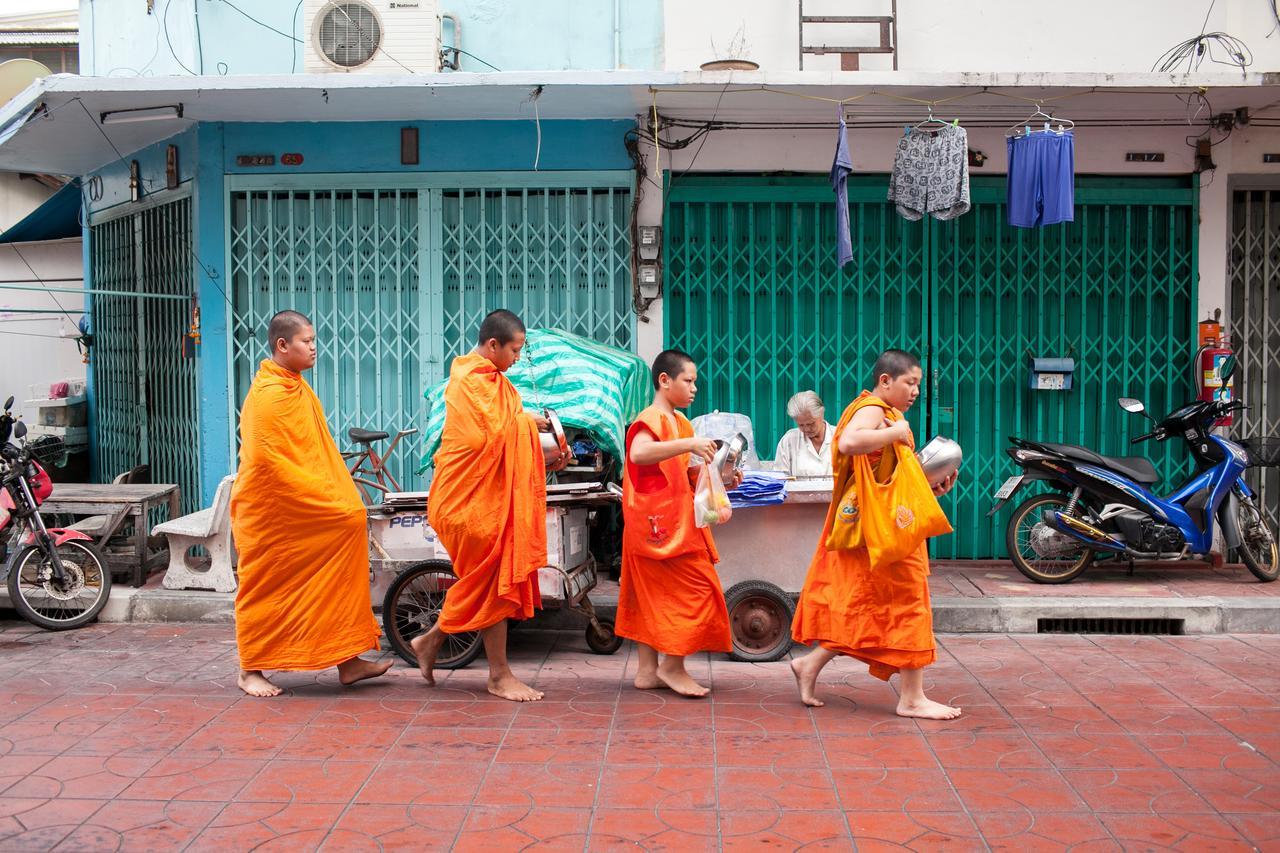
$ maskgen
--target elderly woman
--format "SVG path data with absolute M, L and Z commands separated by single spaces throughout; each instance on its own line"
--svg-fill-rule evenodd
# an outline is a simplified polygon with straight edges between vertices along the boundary
M 775 469 L 786 472 L 796 477 L 832 476 L 831 446 L 835 428 L 824 420 L 825 411 L 822 401 L 814 391 L 807 390 L 796 394 L 787 402 L 787 414 L 796 422 L 796 428 L 785 433 L 778 444 L 775 456 Z

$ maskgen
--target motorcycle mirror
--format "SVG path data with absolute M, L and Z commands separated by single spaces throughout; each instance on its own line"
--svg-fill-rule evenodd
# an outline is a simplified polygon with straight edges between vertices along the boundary
M 1118 400 L 1118 404 L 1126 411 L 1135 414 L 1141 414 L 1145 413 L 1145 406 L 1143 402 L 1134 398 L 1129 398 L 1125 397 Z
M 12 407 L 14 403 L 15 399 L 12 395 L 6 399 L 4 406 L 4 411 L 9 411 Z
M 1227 355 L 1221 364 L 1220 371 L 1221 382 L 1225 383 L 1231 379 L 1235 372 L 1237 367 L 1237 361 L 1235 355 Z
M 13 431 L 14 438 L 23 439 L 27 434 L 27 429 L 25 425 L 22 421 L 18 421 L 15 425 Z

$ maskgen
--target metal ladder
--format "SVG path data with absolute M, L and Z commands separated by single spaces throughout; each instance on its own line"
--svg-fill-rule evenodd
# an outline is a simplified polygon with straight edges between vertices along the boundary
M 798 13 L 799 69 L 804 70 L 804 55 L 808 55 L 841 54 L 841 71 L 859 70 L 859 58 L 861 54 L 892 54 L 893 71 L 898 69 L 897 45 L 898 41 L 897 26 L 897 0 L 890 0 L 890 14 L 879 16 L 853 15 L 804 15 L 804 0 L 798 0 Z M 834 46 L 825 44 L 817 45 L 805 44 L 805 24 L 877 24 L 879 28 L 879 44 L 870 46 Z

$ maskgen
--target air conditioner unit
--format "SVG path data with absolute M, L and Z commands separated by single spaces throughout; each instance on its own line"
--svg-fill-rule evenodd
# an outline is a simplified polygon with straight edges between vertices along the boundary
M 431 73 L 439 70 L 440 32 L 437 0 L 305 0 L 307 45 L 304 70 L 311 73 Z

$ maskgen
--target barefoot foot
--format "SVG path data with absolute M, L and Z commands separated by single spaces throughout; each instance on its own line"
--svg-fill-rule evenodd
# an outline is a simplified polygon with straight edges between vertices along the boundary
M 683 667 L 676 669 L 660 665 L 656 672 L 658 679 L 669 688 L 679 695 L 691 698 L 699 698 L 704 697 L 710 693 L 710 688 L 700 684 L 693 679 Z
M 901 700 L 896 708 L 898 716 L 938 720 L 951 720 L 961 716 L 962 710 L 956 707 L 948 706 L 925 698 L 915 701 Z
M 248 695 L 256 697 L 273 697 L 281 694 L 282 690 L 271 682 L 259 671 L 241 671 L 237 681 L 239 688 Z
M 437 628 L 433 626 L 429 631 L 414 638 L 410 642 L 411 648 L 415 655 L 420 672 L 428 685 L 435 685 L 433 670 L 437 654 L 444 640 L 444 634 Z
M 657 689 L 666 686 L 664 682 L 660 679 L 656 670 L 638 672 L 633 682 L 635 688 L 643 690 Z
M 490 678 L 487 686 L 488 692 L 496 696 L 518 702 L 528 702 L 541 700 L 545 694 L 523 683 L 513 675 L 509 674 L 496 678 Z
M 356 657 L 343 662 L 337 666 L 340 683 L 345 686 L 350 686 L 360 681 L 381 676 L 391 668 L 393 661 L 389 659 L 385 661 L 377 662 L 369 661 Z
M 825 703 L 815 696 L 817 677 L 820 669 L 811 665 L 808 661 L 808 655 L 790 661 L 790 667 L 796 681 L 802 703 L 809 707 L 824 707 Z

